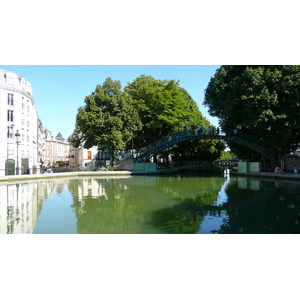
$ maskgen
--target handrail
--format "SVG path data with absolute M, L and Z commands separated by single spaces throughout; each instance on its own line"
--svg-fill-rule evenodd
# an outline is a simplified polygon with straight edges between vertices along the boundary
M 218 134 L 214 131 L 209 132 L 209 131 L 204 132 L 200 132 L 196 130 L 187 130 L 185 131 L 179 131 L 173 132 L 166 136 L 142 148 L 142 152 L 135 158 L 135 162 L 140 163 L 144 162 L 152 156 L 157 153 L 166 148 L 178 143 L 189 140 L 200 139 L 216 139 L 238 143 L 250 148 L 261 154 L 267 158 L 271 159 L 271 154 L 269 150 L 267 145 L 261 141 L 256 137 L 243 133 L 239 132 L 236 134 Z

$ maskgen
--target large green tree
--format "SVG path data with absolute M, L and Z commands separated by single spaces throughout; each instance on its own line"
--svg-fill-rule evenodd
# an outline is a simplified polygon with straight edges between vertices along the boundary
M 93 146 L 98 146 L 99 149 L 107 149 L 114 162 L 115 154 L 115 150 L 125 150 L 127 142 L 131 139 L 135 131 L 141 127 L 141 123 L 136 110 L 132 104 L 131 96 L 126 92 L 122 90 L 120 81 L 115 81 L 108 77 L 102 85 L 97 85 L 95 91 L 90 95 L 85 98 L 85 106 L 79 108 L 76 118 L 76 127 L 72 139 L 73 145 L 78 147 L 81 143 L 85 148 L 89 148 Z
M 300 66 L 272 66 L 250 65 L 237 66 L 227 65 L 219 68 L 211 79 L 206 89 L 204 103 L 209 109 L 210 114 L 219 118 L 221 129 L 226 132 L 229 132 L 236 128 L 258 137 L 263 137 L 264 141 L 270 144 L 273 149 L 289 147 L 293 144 L 298 144 L 300 137 L 299 133 L 300 125 Z
M 184 130 L 194 122 L 199 121 L 201 115 L 192 101 L 188 97 L 189 95 L 179 86 L 179 82 L 174 80 L 158 80 L 150 76 L 142 75 L 127 85 L 125 89 L 131 96 L 138 112 L 143 126 L 139 133 L 137 134 L 138 138 L 139 147 L 145 146 L 161 137 L 165 136 L 171 132 L 176 131 Z
M 197 126 L 201 125 L 207 129 L 211 125 L 207 119 L 203 117 L 196 103 L 184 88 L 179 86 L 179 81 L 173 80 L 160 80 L 156 79 L 151 76 L 141 75 L 132 82 L 127 85 L 124 89 L 131 95 L 134 104 L 139 114 L 143 127 L 139 131 L 135 133 L 134 142 L 134 148 L 139 149 L 174 131 L 180 131 L 188 129 L 193 124 Z M 221 152 L 224 148 L 223 142 L 217 141 L 198 141 L 187 142 L 183 145 L 177 145 L 168 150 L 179 154 L 185 152 L 186 148 L 193 149 L 197 148 L 196 152 L 206 152 L 206 157 L 211 159 L 219 157 Z M 213 154 L 208 156 L 208 152 Z

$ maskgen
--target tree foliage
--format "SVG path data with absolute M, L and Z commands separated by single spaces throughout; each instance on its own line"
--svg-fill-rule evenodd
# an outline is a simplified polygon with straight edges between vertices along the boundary
M 299 135 L 300 121 L 299 117 L 300 109 L 300 66 L 228 66 L 222 66 L 218 69 L 206 88 L 204 104 L 208 106 L 210 114 L 219 118 L 220 125 L 223 131 L 229 132 L 236 128 L 259 137 L 263 137 L 264 141 L 277 148 L 299 142 Z
M 183 130 L 195 120 L 199 115 L 197 110 L 187 98 L 188 96 L 183 89 L 179 87 L 179 82 L 174 80 L 158 80 L 150 76 L 142 75 L 127 85 L 124 89 L 131 95 L 134 104 L 139 114 L 143 126 L 138 135 L 140 137 L 139 142 L 139 146 L 143 146 L 155 141 L 159 137 L 165 136 L 171 132 Z
M 85 148 L 89 148 L 93 146 L 98 146 L 99 149 L 107 149 L 111 156 L 114 157 L 114 153 L 116 149 L 120 150 L 124 150 L 127 142 L 132 138 L 134 131 L 138 130 L 141 126 L 141 124 L 137 112 L 131 102 L 131 98 L 126 92 L 122 91 L 120 81 L 115 81 L 108 77 L 102 85 L 97 85 L 95 91 L 90 95 L 85 98 L 85 106 L 78 109 L 76 120 L 76 127 L 73 136 L 72 141 L 75 146 L 83 144 Z
M 180 131 L 188 129 L 191 125 L 202 126 L 207 128 L 211 125 L 207 119 L 203 117 L 196 103 L 184 88 L 179 86 L 179 81 L 173 80 L 158 80 L 150 76 L 141 75 L 132 82 L 127 85 L 124 89 L 132 96 L 133 103 L 137 110 L 143 126 L 140 130 L 135 133 L 134 144 L 134 148 L 139 149 L 174 131 Z M 167 150 L 176 154 L 185 154 L 188 147 L 190 154 L 195 152 L 204 154 L 202 156 L 210 160 L 218 158 L 222 150 L 224 150 L 224 144 L 219 141 L 208 140 L 202 141 L 198 140 L 176 145 Z

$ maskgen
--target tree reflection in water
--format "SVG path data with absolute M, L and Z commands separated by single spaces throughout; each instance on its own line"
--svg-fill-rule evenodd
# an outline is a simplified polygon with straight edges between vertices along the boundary
M 228 199 L 226 211 L 228 216 L 224 221 L 217 233 L 222 233 L 231 234 L 235 233 L 254 234 L 269 234 L 300 233 L 300 185 L 296 182 L 288 182 L 258 181 L 260 185 L 259 190 L 244 189 L 238 188 L 238 181 L 228 186 L 227 191 Z M 247 179 L 248 183 L 252 179 Z
M 77 191 L 86 189 L 85 181 L 79 180 L 74 181 L 70 187 L 74 201 L 74 208 L 76 208 L 77 226 L 79 233 L 194 233 L 198 231 L 204 216 L 207 213 L 206 206 L 211 206 L 215 203 L 219 192 L 225 179 L 213 177 L 202 179 L 198 177 L 194 177 L 181 179 L 174 177 L 134 177 L 123 180 L 115 179 L 94 179 L 105 193 L 99 192 L 97 196 L 90 195 L 80 196 Z
M 151 223 L 156 226 L 162 229 L 167 233 L 176 234 L 193 234 L 198 232 L 205 217 L 208 213 L 212 216 L 220 215 L 221 207 L 215 206 L 212 204 L 216 202 L 218 192 L 210 192 L 196 199 L 189 199 L 185 200 L 182 204 L 167 208 L 161 210 L 154 213 L 153 214 Z

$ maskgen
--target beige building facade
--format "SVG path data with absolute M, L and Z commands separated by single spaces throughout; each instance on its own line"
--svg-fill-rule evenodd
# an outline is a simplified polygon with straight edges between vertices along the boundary
M 44 131 L 45 137 L 45 144 L 44 165 L 46 167 L 51 167 L 56 165 L 56 164 L 60 162 L 65 162 L 67 166 L 69 164 L 70 142 L 66 139 L 59 133 L 55 137 L 51 131 L 47 129 Z

